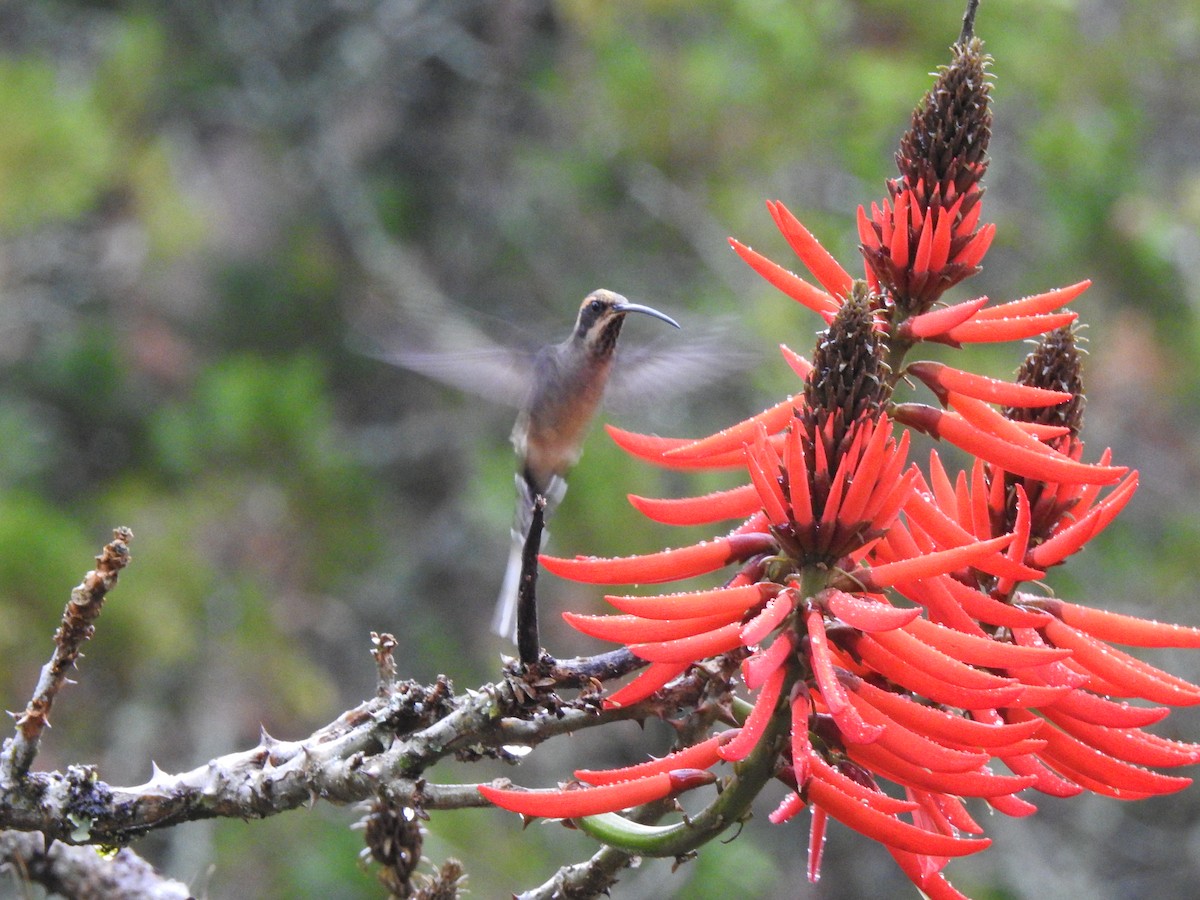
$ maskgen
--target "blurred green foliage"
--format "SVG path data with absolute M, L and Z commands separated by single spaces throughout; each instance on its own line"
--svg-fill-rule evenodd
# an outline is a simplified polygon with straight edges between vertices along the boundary
M 882 197 L 897 139 L 959 28 L 961 2 L 743 0 L 414 4 L 371 2 L 92 3 L 24 0 L 0 8 L 0 545 L 0 680 L 8 709 L 25 702 L 63 603 L 116 523 L 135 530 L 134 561 L 106 608 L 75 687 L 62 693 L 40 765 L 97 762 L 106 781 L 131 784 L 148 777 L 149 759 L 178 770 L 253 744 L 261 727 L 297 739 L 372 692 L 368 631 L 394 631 L 402 676 L 451 675 L 461 690 L 495 676 L 503 644 L 485 632 L 509 537 L 512 414 L 359 355 L 368 309 L 392 308 L 404 334 L 415 311 L 530 344 L 562 336 L 579 295 L 603 284 L 676 313 L 688 330 L 720 315 L 766 354 L 754 373 L 635 413 L 652 430 L 700 434 L 761 408 L 797 386 L 773 350 L 780 340 L 805 353 L 819 324 L 745 270 L 722 242 L 729 233 L 794 266 L 762 203 L 781 198 L 853 272 L 858 270 L 854 208 Z M 1122 521 L 1053 583 L 1066 597 L 1194 623 L 1197 481 L 1197 235 L 1200 231 L 1200 9 L 1187 0 L 1138 5 L 986 0 L 977 27 L 994 56 L 996 125 L 985 213 L 1000 229 L 985 272 L 959 289 L 1006 299 L 1091 277 L 1097 282 L 1079 305 L 1091 342 L 1090 444 L 1142 469 L 1142 492 Z M 373 897 L 380 890 L 357 860 L 356 812 L 320 806 L 265 822 L 209 822 L 150 837 L 137 849 L 208 897 Z M 1172 797 L 1179 830 L 1130 843 L 1051 804 L 1022 852 L 952 866 L 979 896 L 1053 896 L 1045 861 L 1069 849 L 1092 897 L 1163 895 L 1199 876 L 1182 851 L 1196 835 L 1197 800 Z M 907 890 L 887 855 L 845 833 L 834 834 L 820 889 L 803 885 L 803 827 L 771 829 L 758 817 L 730 845 L 711 847 L 676 873 L 650 861 L 624 879 L 632 895 L 853 897 Z M 686 542 L 686 536 L 648 524 L 626 505 L 626 492 L 657 496 L 721 487 L 633 464 L 596 429 L 551 532 L 556 552 L 626 553 Z M 533 885 L 591 851 L 581 835 L 472 810 L 432 817 L 428 856 L 462 855 L 478 898 Z M 644 745 L 587 735 L 545 746 L 519 772 L 522 783 L 554 783 L 575 761 L 666 750 L 666 735 L 649 727 Z M 597 610 L 601 592 L 542 579 L 550 650 L 565 656 L 597 649 L 553 620 L 563 602 Z M 1020 362 L 1020 347 L 973 350 L 969 367 L 1003 377 Z M 433 776 L 488 779 L 512 770 L 476 765 Z

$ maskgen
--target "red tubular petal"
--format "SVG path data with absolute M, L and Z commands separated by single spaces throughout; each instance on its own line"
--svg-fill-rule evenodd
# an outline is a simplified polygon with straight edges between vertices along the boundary
M 661 758 L 618 769 L 608 770 L 575 770 L 574 777 L 579 781 L 596 786 L 637 779 L 656 774 L 679 770 L 696 769 L 703 770 L 709 768 L 720 760 L 719 748 L 737 735 L 737 730 L 733 728 L 699 743 L 668 754 Z
M 830 589 L 819 594 L 819 601 L 825 603 L 833 614 L 844 623 L 860 630 L 868 632 L 887 630 L 902 627 L 920 616 L 920 609 L 894 607 L 889 603 L 880 601 L 866 600 L 836 589 Z
M 970 475 L 971 483 L 969 494 L 973 532 L 983 537 L 992 535 L 991 512 L 988 505 L 989 495 L 984 462 L 978 459 L 973 462 Z M 1014 531 L 1012 544 L 1016 544 L 1017 535 Z M 1010 544 L 1005 555 L 1010 555 L 1012 548 Z
M 785 663 L 794 648 L 790 634 L 783 633 L 767 649 L 758 651 L 745 659 L 742 664 L 743 680 L 749 690 L 758 690 L 776 670 Z
M 979 230 L 956 256 L 955 262 L 968 268 L 973 268 L 979 265 L 989 249 L 995 235 L 996 227 L 994 223 L 988 223 Z
M 727 761 L 739 761 L 751 753 L 757 745 L 775 713 L 787 672 L 784 666 L 776 668 L 763 686 L 750 713 L 737 736 L 718 749 L 718 756 Z
M 665 641 L 705 633 L 734 621 L 740 621 L 740 614 L 735 612 L 712 616 L 677 619 L 650 619 L 632 615 L 592 616 L 565 611 L 561 614 L 566 622 L 585 635 L 603 640 L 625 643 Z
M 940 546 L 949 547 L 968 544 L 976 540 L 974 533 L 964 528 L 941 508 L 931 497 L 919 490 L 914 490 L 910 494 L 903 509 L 909 521 L 924 529 Z M 1032 580 L 1040 577 L 1043 573 L 1022 564 L 1016 563 L 1004 556 L 998 554 L 972 563 L 972 567 L 997 577 Z
M 1034 804 L 1013 795 L 1002 795 L 995 797 L 987 798 L 986 802 L 999 812 L 1014 818 L 1026 817 L 1037 812 L 1037 808 Z
M 1063 659 L 1072 655 L 1070 650 L 1055 648 L 1025 647 L 991 638 L 963 633 L 946 628 L 924 619 L 916 619 L 905 630 L 925 643 L 962 662 L 988 668 L 1021 668 L 1041 665 Z
M 927 609 L 930 620 L 937 622 L 957 631 L 983 636 L 985 633 L 974 620 L 963 611 L 943 583 L 948 576 L 918 581 L 897 582 L 893 589 L 905 597 L 923 606 Z
M 912 268 L 913 274 L 925 274 L 931 269 L 930 260 L 933 241 L 933 225 L 932 216 L 925 218 L 920 229 L 917 249 Z M 941 269 L 940 265 L 935 267 Z
M 631 494 L 627 495 L 630 503 L 645 516 L 654 521 L 664 524 L 682 526 L 709 524 L 725 520 L 746 517 L 761 507 L 757 491 L 753 484 L 747 484 L 732 489 L 714 492 L 700 497 L 688 498 L 647 498 Z
M 797 528 L 802 530 L 810 528 L 813 522 L 812 506 L 806 457 L 802 441 L 798 429 L 791 429 L 784 438 L 784 465 L 788 475 L 788 497 L 793 519 Z
M 967 796 L 984 797 L 1014 793 L 1032 785 L 1034 780 L 1028 776 L 997 775 L 982 765 L 977 771 L 959 773 L 933 772 L 922 766 L 910 763 L 900 758 L 878 743 L 866 745 L 851 745 L 846 748 L 851 759 L 891 780 L 906 786 Z
M 952 239 L 955 229 L 953 225 L 954 214 L 944 211 L 938 216 L 938 221 L 933 237 L 930 259 L 930 268 L 934 271 L 938 271 L 945 267 L 949 260 L 949 255 Z M 971 267 L 976 263 L 970 263 Z
M 687 670 L 691 664 L 691 661 L 680 663 L 652 663 L 634 679 L 607 697 L 604 702 L 606 709 L 617 708 L 634 705 L 652 695 Z
M 947 576 L 938 580 L 947 589 L 968 615 L 984 623 L 1001 627 L 1037 627 L 1048 621 L 1048 616 L 1042 612 L 1023 609 L 997 600 L 989 595 L 963 584 L 952 577 Z
M 1047 443 L 1067 435 L 1071 429 L 1065 426 L 1059 426 L 1033 422 L 1014 422 L 1022 432 L 1033 437 L 1041 443 Z
M 932 361 L 920 361 L 908 365 L 905 371 L 922 381 L 941 399 L 950 391 L 986 402 L 1026 408 L 1050 406 L 1066 402 L 1073 397 L 1069 392 L 1051 390 L 999 380 L 967 372 Z
M 1027 557 L 1032 524 L 1030 505 L 1024 487 L 1018 483 L 1015 487 L 1016 511 L 1013 529 L 1014 539 L 1006 554 L 1012 561 L 1019 562 Z M 995 592 L 1001 596 L 1010 596 L 1015 589 L 1018 579 L 1010 578 L 1000 578 L 995 587 Z M 1000 489 L 1004 479 L 997 476 L 993 483 Z M 995 505 L 1004 501 L 1001 497 Z
M 911 788 L 905 788 L 905 794 L 920 804 L 920 808 L 913 816 L 914 824 L 927 830 L 945 834 L 954 834 L 955 830 L 946 817 L 930 798 L 935 792 Z M 948 861 L 944 856 L 936 858 L 928 858 L 928 870 L 935 871 L 943 869 Z
M 633 644 L 628 648 L 640 658 L 653 662 L 694 662 L 729 651 L 741 645 L 740 633 L 742 626 L 739 621 L 700 635 L 662 642 Z
M 846 744 L 869 744 L 883 735 L 883 726 L 869 725 L 852 705 L 835 671 L 833 655 L 830 651 L 821 611 L 815 608 L 806 613 L 805 619 L 809 630 L 809 662 L 822 700 Z
M 1134 801 L 1148 799 L 1155 796 L 1155 792 L 1136 791 L 1116 788 L 1089 774 L 1075 769 L 1062 760 L 1055 758 L 1045 760 L 1049 766 L 1063 778 L 1078 785 L 1084 789 L 1100 795 L 1126 801 Z
M 923 340 L 943 335 L 968 321 L 988 303 L 988 297 L 981 297 L 954 305 L 934 310 L 909 318 L 901 324 L 898 334 L 902 339 L 915 340 Z
M 936 739 L 989 749 L 1006 746 L 1031 737 L 1040 730 L 1041 724 L 1034 722 L 1013 725 L 984 723 L 915 702 L 906 696 L 881 689 L 863 680 L 854 683 L 853 691 L 898 722 Z
M 1072 285 L 991 307 L 982 311 L 976 319 L 999 319 L 1044 314 L 1067 304 L 1082 294 L 1091 284 L 1091 280 L 1085 280 Z
M 964 856 L 984 849 L 991 844 L 990 839 L 960 839 L 928 832 L 878 811 L 843 793 L 830 783 L 814 777 L 806 787 L 809 799 L 847 826 L 886 845 L 911 852 L 944 856 Z
M 1050 705 L 1074 689 L 1068 686 L 1030 684 L 1031 678 L 1022 677 L 1020 680 L 1025 689 L 1021 696 L 1011 703 L 1012 707 L 1025 708 L 1039 708 Z M 1018 750 L 1010 748 L 1010 752 L 1032 752 L 1031 748 L 1026 747 Z M 1032 670 L 1021 670 L 1023 674 Z
M 741 561 L 774 547 L 773 539 L 769 534 L 751 533 L 730 535 L 693 545 L 641 556 L 610 558 L 592 557 L 560 558 L 543 555 L 539 559 L 546 570 L 558 576 L 585 583 L 658 583 L 678 580 L 714 571 L 736 561 Z
M 1052 537 L 1030 551 L 1027 558 L 1030 562 L 1043 568 L 1056 564 L 1083 547 L 1083 545 L 1107 526 L 1131 499 L 1137 487 L 1137 473 L 1133 472 L 1105 498 L 1103 502 L 1091 509 L 1074 523 L 1056 532 Z
M 746 585 L 695 592 L 645 597 L 637 596 L 606 596 L 607 602 L 623 612 L 649 619 L 677 619 L 732 614 L 738 617 L 776 594 L 780 586 L 766 583 L 756 583 Z
M 1022 682 L 1028 685 L 1063 688 L 1069 691 L 1089 686 L 1091 678 L 1077 672 L 1065 663 L 1069 656 L 1053 662 L 1020 670 L 1018 674 Z M 1022 646 L 1035 649 L 1049 648 L 1035 629 L 1018 627 L 1011 629 L 1014 640 Z M 1021 700 L 1025 700 L 1032 693 L 1039 693 L 1030 689 Z M 1022 702 L 1021 706 L 1031 705 Z M 1050 702 L 1055 702 L 1060 696 Z
M 758 494 L 762 509 L 773 526 L 785 526 L 790 524 L 790 517 L 787 509 L 782 487 L 777 476 L 778 468 L 773 472 L 768 472 L 764 465 L 761 454 L 747 445 L 745 452 L 747 470 Z
M 859 237 L 861 242 L 866 249 L 878 250 L 881 245 L 872 223 L 868 217 L 864 207 L 860 204 L 857 210 L 857 225 Z
M 1143 727 L 1159 722 L 1168 715 L 1170 710 L 1164 707 L 1137 707 L 1123 701 L 1119 702 L 1107 699 L 1082 690 L 1076 690 L 1055 701 L 1054 706 L 1077 718 L 1090 723 L 1120 728 Z
M 764 279 L 785 294 L 813 311 L 820 313 L 835 313 L 839 305 L 836 299 L 788 270 L 730 237 L 729 243 L 741 258 Z
M 797 785 L 803 785 L 809 780 L 810 762 L 813 752 L 809 730 L 809 720 L 812 709 L 811 701 L 808 690 L 795 691 L 790 704 L 791 724 L 790 734 L 791 742 L 792 770 Z
M 911 812 L 918 808 L 918 804 L 909 800 L 895 798 L 875 788 L 869 787 L 849 777 L 831 765 L 819 753 L 813 752 L 809 754 L 809 766 L 815 776 L 837 788 L 839 792 L 882 813 L 889 814 Z
M 781 824 L 791 819 L 807 806 L 806 802 L 798 793 L 789 792 L 780 803 L 778 807 L 768 815 L 768 821 L 774 824 Z
M 1006 755 L 1001 758 L 1014 773 L 1036 779 L 1031 787 L 1050 796 L 1064 798 L 1076 796 L 1085 790 L 1080 783 L 1050 769 L 1032 754 Z
M 911 853 L 888 847 L 889 851 L 903 872 L 928 900 L 971 900 L 950 883 L 940 871 L 929 872 L 927 865 L 929 856 Z
M 903 192 L 895 200 L 895 224 L 888 250 L 892 262 L 897 268 L 904 269 L 908 267 L 910 259 L 909 254 L 909 241 L 908 218 L 909 205 L 911 195 L 907 192 Z
M 930 453 L 929 468 L 929 489 L 921 488 L 921 494 L 932 494 L 934 504 L 942 514 L 950 518 L 954 518 L 957 510 L 957 502 L 954 488 L 936 450 L 932 449 Z M 921 482 L 923 486 L 923 477 Z
M 873 221 L 879 228 L 880 241 L 878 245 L 880 249 L 890 242 L 893 229 L 893 218 L 889 202 L 885 198 L 879 206 L 873 202 L 871 208 Z
M 524 815 L 551 818 L 576 818 L 624 809 L 661 799 L 677 789 L 669 773 L 659 773 L 645 778 L 596 787 L 567 790 L 532 791 L 503 789 L 487 785 L 478 785 L 478 792 L 496 806 Z
M 827 821 L 827 812 L 819 806 L 813 806 L 809 837 L 807 868 L 807 876 L 810 883 L 815 884 L 820 880 L 820 869 L 825 843 L 825 836 Z
M 901 471 L 906 464 L 911 432 L 904 430 L 894 448 L 888 451 L 882 472 L 877 476 L 875 487 L 861 515 L 863 520 L 869 522 L 873 529 L 884 530 L 891 525 L 907 498 L 919 474 L 915 464 L 901 476 Z
M 948 187 L 944 203 L 953 203 L 949 210 L 958 220 L 954 229 L 958 235 L 967 234 L 975 230 L 981 215 L 982 207 L 982 189 L 975 189 L 963 194 L 956 194 L 955 187 L 951 183 Z M 962 211 L 969 199 L 970 204 L 966 211 Z
M 1191 627 L 1145 619 L 1110 611 L 1085 607 L 1054 598 L 1044 598 L 1037 601 L 1039 606 L 1063 620 L 1066 624 L 1099 640 L 1133 646 L 1150 647 L 1168 647 L 1200 649 L 1200 628 Z
M 984 833 L 983 829 L 970 815 L 962 801 L 950 795 L 937 793 L 929 793 L 928 796 L 930 800 L 942 813 L 950 823 L 954 827 L 972 834 L 980 834 Z
M 978 313 L 975 319 L 947 331 L 945 337 L 957 343 L 972 343 L 1009 342 L 1024 339 L 1048 332 L 1072 323 L 1079 317 L 1076 313 L 1068 312 L 1064 313 L 1020 317 L 980 320 Z
M 923 579 L 940 575 L 968 565 L 1008 546 L 1012 539 L 1012 535 L 1004 535 L 997 538 L 926 554 L 922 556 L 855 570 L 846 577 L 860 584 L 869 592 L 878 592 L 898 581 Z
M 1103 484 L 1115 481 L 1128 470 L 1124 467 L 1090 466 L 1056 451 L 1040 442 L 1014 422 L 1006 418 L 987 404 L 975 399 L 951 392 L 948 399 L 955 410 L 965 420 L 980 430 L 1016 446 L 1052 459 L 1056 465 L 1081 475 L 1088 474 L 1086 478 L 1062 477 L 1062 481 L 1078 481 L 1091 484 Z
M 1153 702 L 1184 706 L 1200 704 L 1200 687 L 1156 668 L 1075 630 L 1060 620 L 1052 618 L 1044 627 L 1044 633 L 1055 645 L 1069 647 L 1073 652 L 1073 660 L 1128 692 L 1126 696 L 1138 696 Z
M 813 367 L 811 363 L 803 357 L 793 351 L 784 344 L 780 344 L 779 347 L 782 355 L 789 366 L 801 379 L 806 379 L 811 371 Z
M 780 201 L 766 204 L 777 226 L 793 250 L 823 287 L 835 297 L 848 297 L 854 280 Z
M 1134 765 L 1166 768 L 1185 765 L 1192 765 L 1200 762 L 1200 745 L 1177 742 L 1135 729 L 1116 729 L 1084 722 L 1052 706 L 1039 710 L 1043 716 L 1066 733 L 1085 744 L 1103 753 Z
M 606 423 L 605 429 L 616 444 L 632 455 L 663 467 L 679 469 L 708 469 L 741 468 L 743 464 L 743 458 L 740 450 L 726 455 L 705 458 L 697 460 L 671 458 L 666 455 L 668 451 L 693 443 L 693 439 L 669 438 L 633 433 Z
M 1191 785 L 1191 778 L 1163 775 L 1123 762 L 1086 745 L 1056 728 L 1046 728 L 1040 733 L 1049 743 L 1040 755 L 1051 767 L 1059 763 L 1071 770 L 1068 777 L 1082 776 L 1100 783 L 1101 787 L 1086 785 L 1092 790 L 1121 799 L 1130 799 L 1126 794 L 1135 793 L 1138 798 L 1158 794 L 1172 793 Z
M 1004 678 L 971 666 L 947 654 L 916 637 L 911 624 L 908 628 L 872 634 L 872 639 L 906 661 L 936 677 L 951 681 L 964 687 L 982 690 L 995 690 L 1015 684 L 1016 679 Z
M 956 413 L 906 403 L 897 405 L 893 410 L 895 419 L 934 436 L 945 439 L 968 452 L 1011 473 L 1043 481 L 1106 484 L 1114 483 L 1126 473 L 1127 469 L 1084 464 L 1058 453 L 1043 445 L 1041 451 L 1019 445 L 981 429 Z
M 907 727 L 878 710 L 854 691 L 847 695 L 861 717 L 867 724 L 881 729 L 878 743 L 908 762 L 924 767 L 936 772 L 950 772 L 957 773 L 977 770 L 983 764 L 987 762 L 988 754 L 980 751 L 962 751 L 947 747 L 932 740 Z
M 761 611 L 741 628 L 740 639 L 743 646 L 749 647 L 760 643 L 785 621 L 794 609 L 793 592 L 785 591 L 768 601 Z
M 886 413 L 881 413 L 878 420 L 869 427 L 869 434 L 864 441 L 864 447 L 851 479 L 851 485 L 843 502 L 843 512 L 849 520 L 859 520 L 864 513 L 869 499 L 874 495 L 878 480 L 902 448 L 892 439 L 891 423 Z M 858 435 L 867 435 L 867 429 L 860 429 Z
M 856 643 L 855 650 L 865 663 L 881 674 L 900 685 L 935 702 L 970 710 L 1002 707 L 1011 703 L 1020 696 L 1024 689 L 1020 684 L 1014 684 L 995 689 L 973 689 L 943 680 L 917 667 L 876 642 L 874 635 L 863 635 Z
M 734 451 L 740 451 L 745 444 L 754 444 L 760 425 L 769 433 L 778 432 L 791 423 L 797 406 L 802 404 L 802 398 L 790 397 L 752 417 L 710 436 L 667 451 L 666 456 L 670 458 L 699 458 Z
M 824 626 L 823 614 L 819 609 L 813 608 L 806 611 L 804 618 L 807 629 L 810 647 L 809 655 L 813 673 L 822 697 L 831 714 L 838 714 L 848 707 L 849 701 L 845 690 L 837 678 Z
M 1128 693 L 1127 688 L 1113 683 L 1106 680 L 1096 673 L 1087 668 L 1074 658 L 1070 658 L 1058 664 L 1082 677 L 1085 681 L 1079 688 L 1101 695 L 1112 697 L 1125 697 Z

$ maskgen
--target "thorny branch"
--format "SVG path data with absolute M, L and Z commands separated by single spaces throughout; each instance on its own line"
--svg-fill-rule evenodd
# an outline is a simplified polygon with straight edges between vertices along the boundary
M 429 685 L 396 680 L 392 635 L 372 633 L 372 654 L 380 674 L 377 694 L 300 741 L 282 741 L 263 733 L 256 747 L 222 756 L 188 772 L 169 774 L 155 767 L 149 782 L 133 787 L 113 787 L 102 781 L 94 766 L 77 765 L 55 772 L 29 772 L 52 699 L 91 632 L 103 598 L 128 560 L 129 529 L 120 529 L 74 593 L 56 637 L 56 651 L 6 748 L 0 778 L 0 830 L 0 860 L 47 885 L 73 878 L 111 884 L 154 875 L 158 897 L 187 896 L 182 886 L 159 878 L 145 863 L 127 851 L 107 861 L 93 853 L 74 856 L 66 845 L 94 844 L 120 847 L 152 830 L 212 817 L 261 818 L 321 800 L 346 804 L 385 796 L 392 805 L 419 811 L 486 806 L 474 784 L 430 784 L 422 775 L 443 757 L 514 759 L 510 747 L 536 745 L 551 737 L 615 721 L 675 715 L 727 690 L 726 672 L 699 666 L 651 700 L 622 709 L 602 709 L 598 701 L 599 684 L 637 669 L 642 663 L 624 649 L 587 658 L 556 660 L 544 654 L 533 666 L 511 666 L 501 681 L 458 694 L 444 677 Z M 629 860 L 627 855 L 602 852 L 588 862 L 563 870 L 554 881 L 577 892 L 610 883 Z M 32 839 L 16 832 L 41 833 Z
M 256 747 L 222 756 L 188 772 L 169 774 L 156 768 L 150 781 L 130 788 L 106 785 L 91 766 L 71 766 L 64 772 L 33 773 L 20 782 L 0 781 L 0 827 L 41 833 L 61 842 L 122 845 L 149 831 L 183 822 L 217 817 L 262 818 L 322 799 L 337 803 L 353 803 L 374 797 L 384 786 L 392 798 L 424 811 L 486 805 L 472 784 L 429 784 L 421 775 L 443 757 L 511 759 L 507 746 L 533 746 L 551 737 L 610 722 L 666 715 L 700 702 L 710 685 L 711 673 L 699 668 L 653 700 L 622 709 L 600 710 L 594 691 L 586 686 L 574 700 L 563 700 L 554 692 L 581 684 L 580 672 L 596 668 L 594 659 L 547 664 L 535 683 L 515 677 L 454 696 L 446 679 L 427 686 L 404 681 L 385 696 L 369 699 L 301 741 L 280 741 L 265 733 Z
M 11 866 L 26 880 L 37 882 L 56 894 L 68 897 L 101 898 L 108 900 L 183 900 L 192 896 L 186 884 L 160 876 L 151 866 L 132 851 L 123 848 L 110 858 L 98 854 L 94 848 L 71 846 L 58 842 L 48 845 L 41 835 L 9 831 L 0 833 L 0 867 Z

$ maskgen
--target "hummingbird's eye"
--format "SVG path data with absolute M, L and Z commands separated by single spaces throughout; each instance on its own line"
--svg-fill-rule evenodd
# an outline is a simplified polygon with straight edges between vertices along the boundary
M 598 315 L 604 311 L 605 305 L 603 301 L 598 299 L 592 301 L 589 305 L 589 310 L 594 314 Z

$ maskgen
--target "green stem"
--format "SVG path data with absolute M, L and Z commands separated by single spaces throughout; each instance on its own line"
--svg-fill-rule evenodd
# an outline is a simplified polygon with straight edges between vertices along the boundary
M 703 845 L 745 817 L 754 799 L 773 776 L 784 740 L 790 728 L 790 716 L 777 709 L 755 749 L 744 759 L 734 764 L 734 773 L 715 800 L 700 813 L 676 824 L 656 826 L 635 822 L 614 812 L 579 819 L 574 822 L 581 830 L 610 846 L 643 856 L 662 857 L 680 857 Z M 795 674 L 789 671 L 780 700 L 781 707 L 784 711 Z M 748 711 L 750 705 L 735 699 L 734 703 Z

